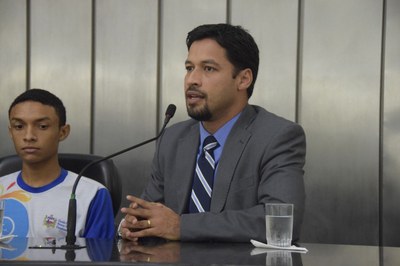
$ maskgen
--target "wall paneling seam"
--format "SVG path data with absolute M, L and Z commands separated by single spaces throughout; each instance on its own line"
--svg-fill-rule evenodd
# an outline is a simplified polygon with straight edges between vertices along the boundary
M 162 81 L 161 83 L 162 75 L 162 68 L 161 64 L 162 56 L 162 44 L 161 46 L 162 38 L 162 0 L 158 0 L 157 7 L 157 34 L 156 38 L 157 38 L 156 51 L 157 55 L 156 58 L 156 117 L 155 121 L 156 125 L 155 126 L 156 130 L 155 134 L 157 135 L 162 126 L 163 125 L 159 124 L 164 122 L 160 120 L 164 118 L 161 114 L 162 110 L 161 103 L 162 102 L 161 95 L 161 91 Z
M 379 175 L 378 179 L 378 216 L 379 214 L 378 222 L 379 246 L 382 247 L 384 243 L 383 242 L 383 235 L 384 231 L 383 224 L 383 205 L 384 207 L 383 198 L 383 166 L 384 168 L 383 159 L 383 136 L 384 110 L 385 74 L 385 55 L 386 33 L 387 5 L 387 0 L 382 0 L 382 15 L 381 46 L 380 77 L 379 110 L 379 148 L 378 171 Z
M 30 0 L 26 0 L 26 78 L 25 84 L 26 86 L 26 90 L 30 89 L 31 83 L 31 2 Z
M 297 30 L 297 41 L 296 62 L 296 66 L 295 89 L 295 113 L 294 115 L 296 123 L 299 123 L 301 112 L 301 91 L 302 85 L 301 87 L 302 79 L 302 63 L 303 43 L 304 11 L 304 7 L 303 0 L 298 0 L 298 7 Z
M 91 57 L 90 62 L 91 66 L 90 75 L 90 128 L 89 139 L 90 137 L 89 146 L 90 154 L 94 153 L 95 119 L 95 97 L 96 75 L 96 0 L 92 0 L 91 13 Z

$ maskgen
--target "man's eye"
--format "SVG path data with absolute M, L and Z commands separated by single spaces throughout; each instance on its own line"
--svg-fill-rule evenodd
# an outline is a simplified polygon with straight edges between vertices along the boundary
M 185 66 L 186 71 L 189 72 L 193 70 L 193 67 L 191 66 Z
M 206 72 L 212 72 L 216 69 L 213 67 L 209 66 L 205 66 L 204 69 Z
M 23 128 L 23 125 L 19 124 L 14 124 L 13 127 L 14 129 L 19 130 Z
M 44 124 L 40 124 L 42 125 L 39 125 L 39 128 L 43 130 L 43 129 L 47 129 L 49 126 Z

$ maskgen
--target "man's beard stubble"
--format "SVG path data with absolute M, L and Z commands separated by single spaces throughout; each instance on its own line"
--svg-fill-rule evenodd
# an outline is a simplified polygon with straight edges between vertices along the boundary
M 198 121 L 207 121 L 211 119 L 212 115 L 207 105 L 208 104 L 206 104 L 198 110 L 195 110 L 195 108 L 190 108 L 192 107 L 187 106 L 187 112 L 190 117 Z
M 190 117 L 198 121 L 207 121 L 211 119 L 212 115 L 208 107 L 207 103 L 206 101 L 205 103 L 204 106 L 196 108 L 197 107 L 190 107 L 189 105 L 185 106 L 187 107 L 187 112 Z M 206 95 L 198 90 L 195 86 L 190 86 L 188 89 L 188 91 L 195 91 L 202 94 L 205 99 L 205 101 L 207 100 L 207 95 Z

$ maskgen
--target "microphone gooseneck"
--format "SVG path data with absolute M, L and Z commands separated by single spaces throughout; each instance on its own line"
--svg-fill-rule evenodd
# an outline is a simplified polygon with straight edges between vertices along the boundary
M 140 143 L 117 152 L 97 160 L 91 162 L 84 167 L 79 173 L 76 179 L 72 190 L 71 197 L 69 201 L 67 228 L 66 245 L 61 247 L 67 249 L 77 249 L 82 248 L 75 244 L 76 240 L 75 232 L 76 228 L 76 214 L 77 216 L 76 190 L 77 186 L 82 176 L 88 168 L 96 164 L 126 152 L 139 147 L 156 140 L 161 136 L 170 120 L 174 115 L 176 110 L 176 106 L 174 104 L 170 104 L 167 108 L 163 125 L 158 135 L 153 138 Z

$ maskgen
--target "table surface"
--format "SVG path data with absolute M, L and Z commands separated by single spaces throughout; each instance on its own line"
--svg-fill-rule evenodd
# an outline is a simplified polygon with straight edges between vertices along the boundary
M 301 253 L 278 250 L 271 250 L 256 248 L 250 243 L 206 243 L 168 242 L 157 239 L 151 239 L 138 243 L 121 240 L 78 239 L 77 244 L 82 248 L 74 250 L 67 250 L 59 248 L 65 243 L 64 239 L 53 240 L 55 239 L 20 238 L 16 237 L 9 241 L 0 243 L 0 264 L 21 265 L 71 265 L 71 261 L 78 265 L 117 265 L 132 264 L 155 265 L 161 263 L 165 265 L 279 265 L 290 266 L 305 265 L 309 266 L 318 265 L 328 266 L 333 265 L 351 265 L 355 266 L 362 265 L 380 265 L 385 266 L 400 265 L 400 247 L 391 247 L 367 246 L 301 243 L 300 246 L 307 248 L 308 253 Z

